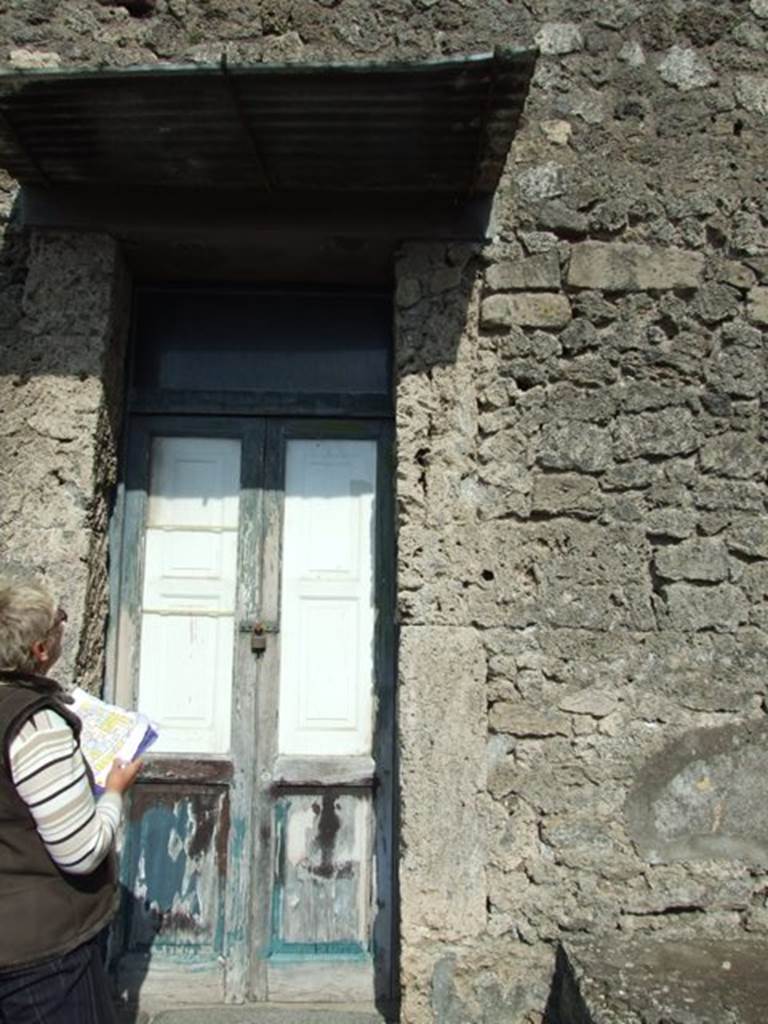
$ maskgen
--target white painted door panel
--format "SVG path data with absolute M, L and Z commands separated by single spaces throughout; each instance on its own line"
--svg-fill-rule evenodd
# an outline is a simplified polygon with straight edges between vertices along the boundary
M 291 440 L 287 441 L 281 601 L 281 653 L 279 719 L 279 752 L 292 755 L 362 755 L 371 751 L 374 616 L 373 599 L 374 544 L 373 539 L 376 443 L 368 440 Z
M 152 443 L 143 582 L 138 707 L 160 725 L 156 752 L 220 754 L 229 750 L 240 473 L 240 441 L 225 439 L 158 437 Z

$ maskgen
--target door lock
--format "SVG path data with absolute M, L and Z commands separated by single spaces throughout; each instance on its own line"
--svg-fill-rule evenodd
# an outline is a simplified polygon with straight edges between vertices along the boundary
M 276 634 L 280 631 L 277 623 L 254 620 L 245 620 L 240 623 L 240 632 L 249 634 L 251 651 L 256 654 L 261 654 L 266 650 L 268 634 Z
M 252 628 L 250 638 L 251 652 L 259 654 L 265 651 L 267 644 L 267 636 L 264 631 L 262 623 L 255 623 Z

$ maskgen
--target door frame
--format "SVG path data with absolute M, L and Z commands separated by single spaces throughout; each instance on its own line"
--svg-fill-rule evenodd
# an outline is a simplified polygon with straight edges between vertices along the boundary
M 373 871 L 375 886 L 371 943 L 375 1003 L 383 1010 L 394 1006 L 397 991 L 396 860 L 395 623 L 394 425 L 392 420 L 264 416 L 257 407 L 251 415 L 131 415 L 126 420 L 123 471 L 110 530 L 112 561 L 106 697 L 123 703 L 135 701 L 146 501 L 152 438 L 158 435 L 242 438 L 241 487 L 231 749 L 229 756 L 159 755 L 150 759 L 144 782 L 176 780 L 188 785 L 204 783 L 226 787 L 229 794 L 230 831 L 228 844 L 222 956 L 210 968 L 218 980 L 224 962 L 223 996 L 227 1002 L 268 999 L 268 972 L 272 926 L 272 901 L 258 898 L 273 889 L 274 863 L 272 800 L 276 789 L 302 790 L 301 776 L 276 778 L 276 729 L 268 724 L 277 721 L 279 640 L 256 659 L 236 623 L 257 614 L 266 621 L 278 621 L 286 441 L 293 439 L 371 439 L 377 441 L 377 499 L 376 503 L 374 684 L 373 778 L 352 780 L 371 789 L 374 834 Z M 259 721 L 249 744 L 249 730 L 236 724 Z M 256 856 L 237 855 L 248 848 L 250 836 Z M 125 938 L 117 928 L 116 945 L 121 949 Z M 257 560 L 259 573 L 243 571 Z

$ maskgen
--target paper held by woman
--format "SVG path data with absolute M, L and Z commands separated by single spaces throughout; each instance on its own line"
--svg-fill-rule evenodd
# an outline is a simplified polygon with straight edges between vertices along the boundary
M 73 703 L 72 708 L 82 722 L 82 730 L 80 740 L 82 752 L 93 773 L 95 785 L 98 790 L 103 790 L 111 765 L 116 758 L 128 762 L 137 758 L 156 741 L 158 734 L 152 722 L 141 713 L 124 709 L 102 701 L 77 686 L 71 692 Z

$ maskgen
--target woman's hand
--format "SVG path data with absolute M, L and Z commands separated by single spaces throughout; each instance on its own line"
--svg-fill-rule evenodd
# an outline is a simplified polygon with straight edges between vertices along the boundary
M 105 787 L 106 791 L 116 792 L 121 795 L 132 786 L 142 766 L 142 761 L 138 760 L 130 762 L 125 762 L 115 758 L 111 767 L 106 780 Z

